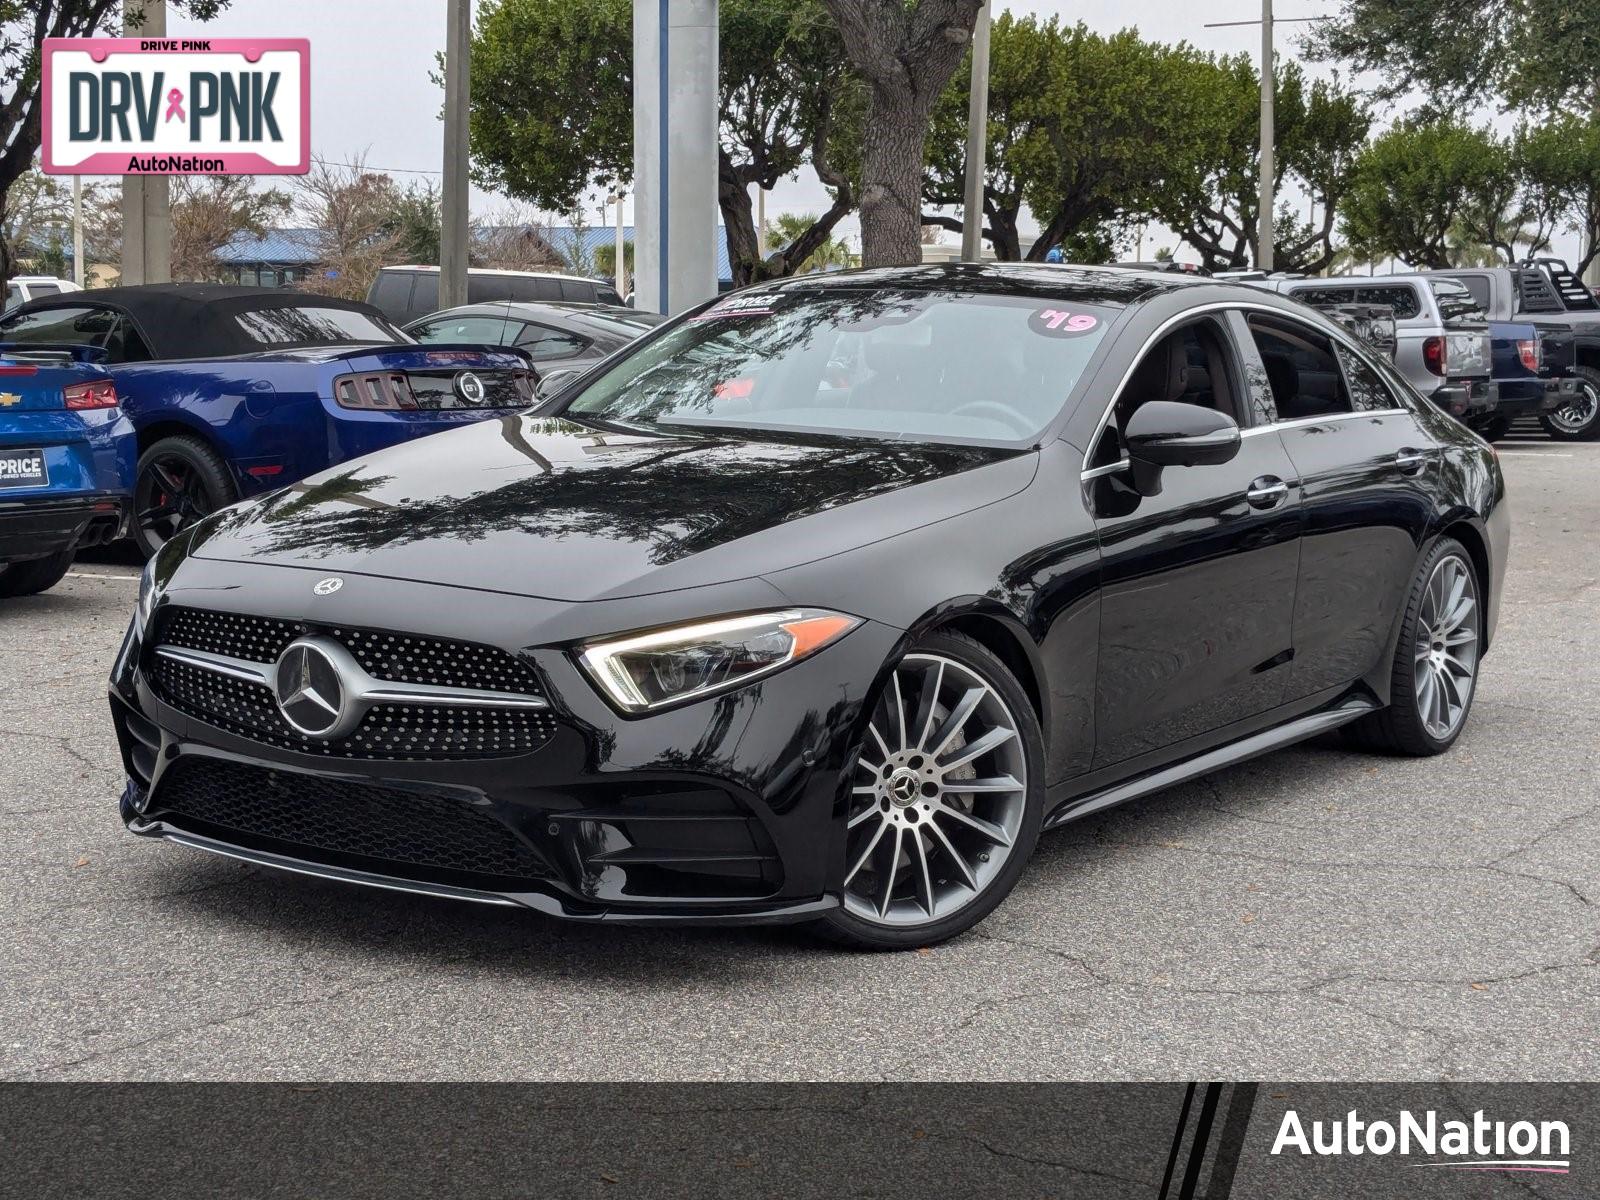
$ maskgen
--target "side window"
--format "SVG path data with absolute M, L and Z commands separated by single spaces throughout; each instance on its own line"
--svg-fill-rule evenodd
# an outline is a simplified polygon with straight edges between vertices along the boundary
M 1347 347 L 1338 344 L 1336 351 L 1344 370 L 1349 392 L 1356 411 L 1381 411 L 1401 407 L 1398 401 L 1379 377 L 1363 360 Z
M 1090 458 L 1090 467 L 1108 466 L 1122 457 L 1121 431 L 1131 416 L 1141 405 L 1154 401 L 1185 403 L 1218 410 L 1240 421 L 1242 416 L 1233 357 L 1219 327 L 1207 318 L 1184 326 L 1162 337 L 1146 353 L 1128 377 L 1115 402 L 1105 430 Z
M 514 344 L 526 350 L 535 361 L 544 361 L 572 357 L 588 347 L 588 341 L 580 336 L 536 323 L 526 323 Z
M 370 303 L 391 316 L 403 319 L 408 307 L 413 277 L 411 273 L 404 272 L 382 271 L 379 275 L 370 297 Z
M 596 301 L 595 285 L 591 282 L 580 280 L 563 280 L 559 283 L 562 300 L 591 303 Z
M 1422 311 L 1421 302 L 1414 287 L 1403 284 L 1381 286 L 1367 286 L 1357 289 L 1356 300 L 1361 303 L 1385 305 L 1392 309 L 1397 320 L 1416 318 Z
M 60 287 L 53 283 L 36 283 L 29 286 L 33 298 L 56 295 L 61 293 Z
M 1488 277 L 1482 276 L 1466 276 L 1459 279 L 1483 310 L 1487 312 L 1490 307 L 1490 281 Z
M 438 319 L 426 322 L 414 329 L 411 334 L 418 342 L 438 344 L 502 344 L 506 341 L 507 323 L 503 318 L 478 317 L 466 317 L 452 320 Z
M 113 363 L 131 363 L 149 361 L 153 357 L 146 343 L 131 320 L 125 316 L 119 316 L 102 344 L 107 352 L 107 361 Z
M 118 321 L 118 316 L 109 310 L 85 306 L 67 306 L 12 315 L 0 323 L 0 341 L 40 345 L 102 346 Z
M 1314 330 L 1291 321 L 1251 316 L 1249 326 L 1267 374 L 1279 420 L 1295 420 L 1350 412 L 1354 410 L 1341 368 L 1330 340 Z
M 470 274 L 468 281 L 468 302 L 474 304 L 503 301 L 513 298 L 512 277 L 496 274 Z
M 415 276 L 415 285 L 411 293 L 407 311 L 399 319 L 406 320 L 438 311 L 439 277 L 438 272 L 418 272 Z
M 21 291 L 19 286 L 15 284 L 7 284 L 6 293 L 4 304 L 4 308 L 7 310 L 23 302 L 23 299 Z

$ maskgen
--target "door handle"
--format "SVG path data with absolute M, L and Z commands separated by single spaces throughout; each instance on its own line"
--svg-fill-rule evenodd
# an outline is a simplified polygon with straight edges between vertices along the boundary
M 1426 466 L 1431 456 L 1428 452 L 1406 448 L 1399 451 L 1396 455 L 1394 461 L 1399 470 L 1404 474 L 1411 475 L 1419 474 Z
M 1268 475 L 1259 477 L 1250 484 L 1245 496 L 1248 504 L 1252 507 L 1260 509 L 1270 509 L 1281 503 L 1288 493 L 1289 485 L 1277 477 Z

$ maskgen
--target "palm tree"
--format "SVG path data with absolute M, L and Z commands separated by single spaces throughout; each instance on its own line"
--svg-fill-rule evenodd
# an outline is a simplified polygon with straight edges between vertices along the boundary
M 842 240 L 829 238 L 800 265 L 795 273 L 807 273 L 835 269 L 846 269 L 857 265 L 857 259 Z M 779 246 L 790 244 L 819 219 L 813 214 L 782 213 L 770 222 L 769 242 Z

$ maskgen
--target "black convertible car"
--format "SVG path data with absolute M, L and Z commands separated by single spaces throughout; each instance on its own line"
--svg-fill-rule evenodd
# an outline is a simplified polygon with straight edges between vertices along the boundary
M 970 928 L 1009 893 L 1044 829 L 1333 728 L 1387 753 L 1439 754 L 1460 735 L 1494 626 L 1509 537 L 1502 476 L 1491 448 L 1416 396 L 1388 362 L 1306 307 L 1248 287 L 1116 269 L 966 265 L 867 271 L 787 281 L 723 297 L 657 330 L 545 405 L 374 454 L 209 517 L 175 538 L 152 563 L 110 689 L 128 780 L 121 813 L 133 832 L 303 873 L 582 918 L 635 921 L 812 921 L 834 938 L 869 947 L 921 946 Z

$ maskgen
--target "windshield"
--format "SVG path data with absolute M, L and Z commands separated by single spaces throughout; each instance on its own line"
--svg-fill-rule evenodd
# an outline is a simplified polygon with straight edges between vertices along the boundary
M 349 309 L 311 305 L 281 305 L 236 313 L 234 319 L 250 340 L 262 346 L 296 346 L 326 344 L 374 343 L 378 344 L 409 343 L 410 339 L 380 317 Z
M 566 410 L 630 427 L 762 429 L 936 441 L 1018 442 L 1033 438 L 1057 415 L 1118 310 L 1114 307 L 1012 296 L 970 295 L 886 289 L 745 293 L 725 298 L 625 359 L 577 395 Z

